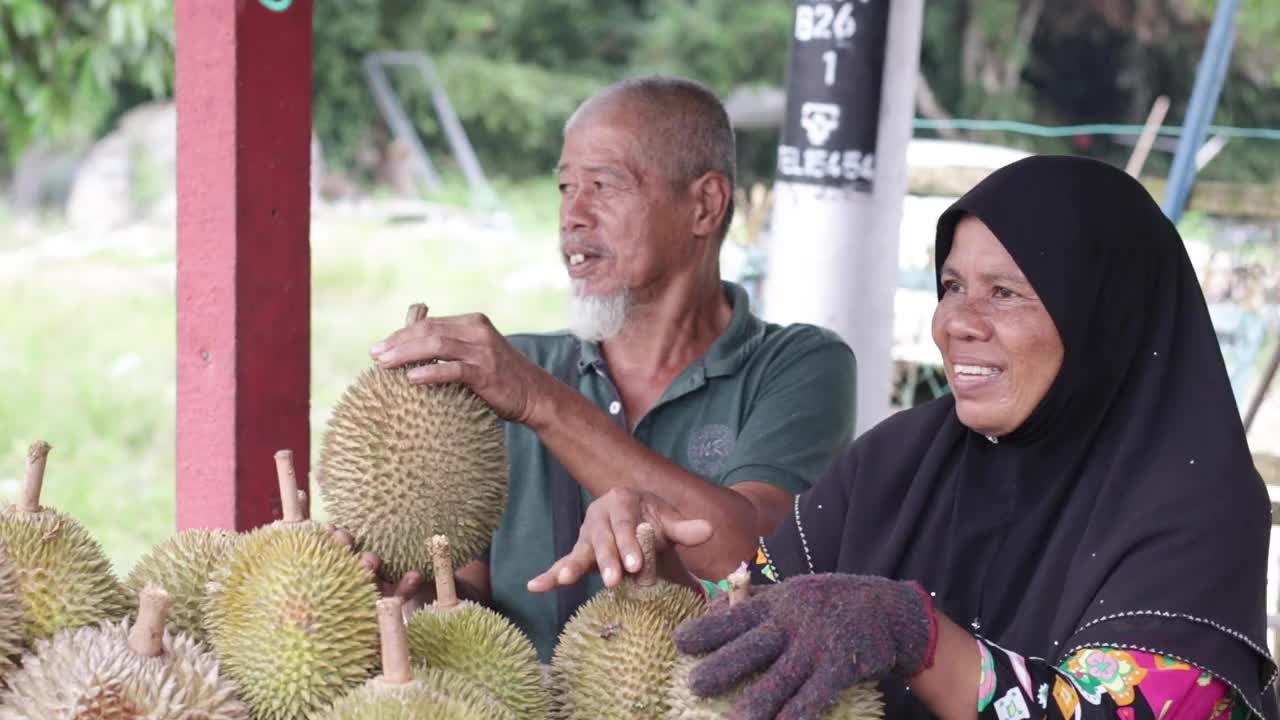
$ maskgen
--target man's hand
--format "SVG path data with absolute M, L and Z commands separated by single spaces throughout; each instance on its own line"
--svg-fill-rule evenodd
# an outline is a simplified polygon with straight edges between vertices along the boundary
M 468 386 L 504 419 L 527 424 L 534 417 L 539 401 L 554 378 L 531 362 L 511 345 L 482 313 L 462 316 L 429 317 L 397 330 L 369 351 L 382 368 L 392 368 L 413 363 L 432 363 L 408 370 L 410 382 L 423 384 L 460 383 Z
M 426 603 L 427 599 L 423 597 L 424 584 L 422 575 L 416 571 L 409 571 L 396 582 L 389 582 L 381 576 L 382 561 L 379 555 L 366 551 L 360 554 L 360 562 L 369 573 L 381 597 L 394 596 L 403 599 L 403 609 L 406 617 Z M 354 537 L 347 529 L 336 526 L 332 531 L 336 541 L 345 548 L 354 552 Z
M 610 491 L 589 504 L 576 546 L 572 551 L 541 574 L 530 580 L 527 587 L 532 592 L 547 592 L 561 586 L 571 585 L 594 569 L 599 569 L 606 587 L 615 587 L 621 580 L 623 566 L 629 573 L 637 573 L 643 566 L 643 557 L 637 536 L 637 527 L 642 521 L 653 525 L 656 552 L 660 559 L 675 545 L 696 546 L 706 542 L 712 535 L 712 526 L 705 520 L 684 518 L 674 507 L 652 493 L 620 488 Z

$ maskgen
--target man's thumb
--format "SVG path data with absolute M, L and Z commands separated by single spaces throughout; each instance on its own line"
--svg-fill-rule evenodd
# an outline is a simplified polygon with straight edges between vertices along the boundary
M 664 533 L 669 541 L 682 546 L 691 547 L 700 545 L 709 540 L 712 534 L 712 526 L 708 521 L 701 519 L 693 519 L 689 520 L 672 518 L 668 520 L 664 519 L 663 525 Z

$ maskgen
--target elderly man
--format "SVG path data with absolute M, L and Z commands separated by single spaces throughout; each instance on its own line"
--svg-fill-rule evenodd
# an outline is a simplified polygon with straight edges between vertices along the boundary
M 768 324 L 751 314 L 744 290 L 720 278 L 719 253 L 733 214 L 735 144 L 728 118 L 717 97 L 699 85 L 682 79 L 651 77 L 615 83 L 584 102 L 567 122 L 559 166 L 561 254 L 572 284 L 568 332 L 501 336 L 483 316 L 430 318 L 398 331 L 372 349 L 377 362 L 388 368 L 426 359 L 446 361 L 414 368 L 409 377 L 420 383 L 465 382 L 505 419 L 511 473 L 508 505 L 485 562 L 474 562 L 457 572 L 462 592 L 503 612 L 529 634 L 544 661 L 549 661 L 560 629 L 574 608 L 603 585 L 595 575 L 555 594 L 530 593 L 525 583 L 574 546 L 587 502 L 617 487 L 647 491 L 715 527 L 766 534 L 790 511 L 794 495 L 806 489 L 850 438 L 854 424 L 855 364 L 851 350 L 831 333 L 813 326 Z M 715 531 L 703 543 L 680 550 L 683 562 L 693 571 L 711 565 L 721 550 Z M 599 569 L 606 581 L 626 571 L 604 558 Z M 638 569 L 640 558 L 625 557 L 626 570 Z

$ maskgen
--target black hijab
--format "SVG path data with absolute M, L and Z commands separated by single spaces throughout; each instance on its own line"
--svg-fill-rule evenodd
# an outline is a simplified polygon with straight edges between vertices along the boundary
M 1265 593 L 1270 504 L 1252 459 L 1202 292 L 1179 235 L 1143 187 L 1117 168 L 1081 157 L 1037 156 L 1009 164 L 982 181 L 943 214 L 937 227 L 936 258 L 940 269 L 960 218 L 972 213 L 991 229 L 1032 284 L 1058 329 L 1065 350 L 1061 371 L 1026 423 L 994 443 L 959 423 L 951 395 L 896 414 L 858 439 L 810 492 L 796 499 L 795 518 L 763 543 L 781 578 L 807 572 L 867 573 L 920 581 L 935 594 L 935 605 L 956 622 L 1009 651 L 1059 664 L 1078 648 L 1103 646 L 1136 649 L 1180 658 L 1229 683 L 1257 715 L 1271 712 L 1275 667 L 1265 646 Z M 887 717 L 926 716 L 928 712 L 895 680 L 886 680 Z

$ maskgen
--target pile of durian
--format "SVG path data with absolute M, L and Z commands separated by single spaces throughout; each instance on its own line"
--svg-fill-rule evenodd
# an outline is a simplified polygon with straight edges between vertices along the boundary
M 243 534 L 215 528 L 183 530 L 152 549 L 121 579 L 96 541 L 73 517 L 40 503 L 50 445 L 40 440 L 30 446 L 20 498 L 0 509 L 0 720 L 467 720 L 708 719 L 729 717 L 733 696 L 703 700 L 692 695 L 683 681 L 697 658 L 680 656 L 670 636 L 676 625 L 706 609 L 702 595 L 656 577 L 651 527 L 641 525 L 644 569 L 584 604 L 564 628 L 550 666 L 541 665 L 530 639 L 501 614 L 456 596 L 454 568 L 481 556 L 489 545 L 507 501 L 507 458 L 501 421 L 481 399 L 462 386 L 410 386 L 403 369 L 371 368 L 360 375 L 335 406 L 322 442 L 316 477 L 331 523 L 309 520 L 289 449 L 274 456 L 280 490 L 281 518 Z M 413 569 L 433 580 L 436 599 L 421 609 L 378 594 L 376 579 L 393 583 Z M 853 689 L 825 717 L 868 720 L 883 716 L 878 690 L 867 684 Z M 376 578 L 360 556 L 372 552 L 383 560 Z M 425 318 L 425 305 L 410 308 L 409 323 Z

